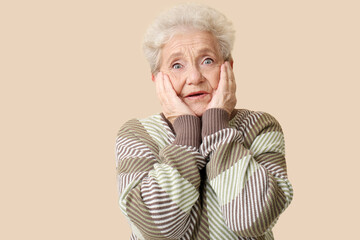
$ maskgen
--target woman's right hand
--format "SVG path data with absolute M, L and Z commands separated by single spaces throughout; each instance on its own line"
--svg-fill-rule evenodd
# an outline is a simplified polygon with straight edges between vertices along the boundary
M 192 115 L 196 116 L 196 114 L 178 97 L 173 87 L 169 77 L 167 74 L 160 72 L 156 75 L 155 82 L 157 95 L 160 101 L 162 108 L 163 113 L 168 120 L 173 124 L 176 118 L 182 115 Z

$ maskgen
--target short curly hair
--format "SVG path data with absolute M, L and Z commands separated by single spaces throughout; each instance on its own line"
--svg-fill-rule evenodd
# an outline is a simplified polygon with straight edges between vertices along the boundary
M 212 33 L 219 45 L 220 52 L 225 60 L 232 60 L 231 53 L 234 44 L 235 34 L 232 24 L 223 14 L 212 8 L 202 5 L 190 3 L 176 6 L 162 13 L 149 27 L 144 37 L 143 48 L 145 56 L 150 65 L 151 71 L 153 74 L 158 73 L 161 62 L 160 55 L 162 47 L 176 34 L 180 31 L 186 29 L 205 31 Z

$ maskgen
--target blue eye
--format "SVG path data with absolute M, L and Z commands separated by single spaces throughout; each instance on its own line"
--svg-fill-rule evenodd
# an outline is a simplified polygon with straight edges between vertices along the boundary
M 177 63 L 176 63 L 171 67 L 175 69 L 180 69 L 182 67 L 181 64 Z
M 213 60 L 209 58 L 208 58 L 204 60 L 204 64 L 209 64 L 213 63 Z

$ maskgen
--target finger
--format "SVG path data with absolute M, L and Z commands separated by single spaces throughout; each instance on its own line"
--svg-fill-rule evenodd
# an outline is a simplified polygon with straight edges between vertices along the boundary
M 178 96 L 178 94 L 175 89 L 170 78 L 166 73 L 164 77 L 166 84 L 166 88 L 169 92 L 170 90 L 170 93 L 176 96 Z
M 174 89 L 170 79 L 168 75 L 166 74 L 165 73 L 163 78 L 164 88 L 164 96 L 166 103 L 173 107 L 174 107 L 181 101 L 178 97 Z
M 235 81 L 233 70 L 230 63 L 228 61 L 225 63 L 227 63 L 226 65 L 227 69 L 228 77 L 230 81 Z
M 160 76 L 161 72 L 157 73 L 157 74 L 155 78 L 155 82 L 156 92 L 158 96 L 160 93 Z
M 233 79 L 233 77 L 230 64 L 227 60 L 225 63 L 224 61 L 224 70 L 226 74 L 224 75 L 225 77 L 224 76 L 223 90 L 224 92 L 228 92 L 232 87 L 233 83 L 232 77 Z
M 166 74 L 164 74 L 164 89 L 166 93 L 172 95 L 172 96 L 174 95 L 178 96 L 177 95 L 175 91 L 168 75 Z
M 156 84 L 156 90 L 158 97 L 161 100 L 159 101 L 163 101 L 165 89 L 164 91 L 164 84 L 163 73 L 161 72 L 160 71 L 157 75 L 155 82 Z
M 229 82 L 229 88 L 233 90 L 236 89 L 236 83 L 234 74 L 233 69 L 230 64 L 231 63 L 227 62 L 227 71 Z
M 223 89 L 225 84 L 226 84 L 227 80 L 227 74 L 226 65 L 224 62 L 221 66 L 220 78 L 217 89 Z

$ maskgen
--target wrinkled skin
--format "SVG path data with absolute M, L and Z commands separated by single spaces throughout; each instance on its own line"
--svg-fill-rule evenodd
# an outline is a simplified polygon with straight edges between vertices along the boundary
M 173 123 L 178 116 L 183 115 L 190 115 L 201 116 L 207 109 L 214 108 L 221 108 L 230 114 L 236 105 L 236 85 L 232 66 L 232 62 L 224 61 L 219 51 L 217 42 L 213 36 L 208 32 L 188 30 L 180 34 L 175 35 L 172 39 L 165 44 L 161 52 L 161 59 L 160 70 L 157 74 L 152 76 L 154 82 L 155 82 L 157 94 L 161 104 L 163 113 L 168 120 Z

